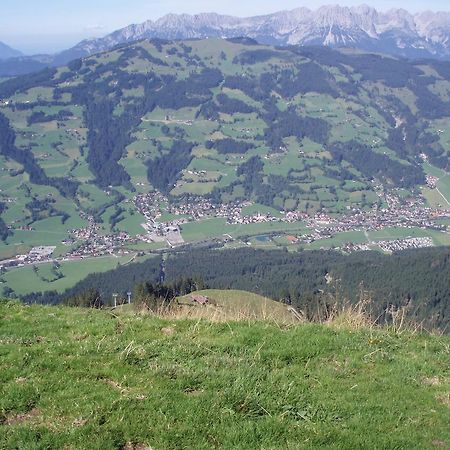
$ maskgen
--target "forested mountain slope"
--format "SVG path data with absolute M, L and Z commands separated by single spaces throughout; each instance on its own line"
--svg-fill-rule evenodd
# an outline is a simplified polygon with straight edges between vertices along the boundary
M 126 292 L 134 292 L 133 297 L 137 296 L 137 288 L 143 283 L 157 284 L 164 283 L 169 287 L 173 295 L 181 295 L 205 287 L 217 289 L 241 289 L 264 295 L 272 299 L 287 303 L 304 312 L 307 317 L 325 314 L 335 307 L 340 308 L 349 303 L 354 305 L 361 301 L 374 322 L 384 323 L 392 320 L 391 314 L 403 310 L 405 316 L 430 328 L 437 327 L 447 331 L 450 320 L 450 248 L 410 250 L 388 256 L 375 252 L 365 252 L 343 255 L 337 252 L 307 251 L 290 253 L 286 251 L 267 251 L 243 248 L 230 250 L 191 249 L 163 257 L 155 256 L 142 263 L 132 264 L 101 274 L 92 274 L 62 294 L 55 292 L 33 293 L 24 297 L 25 302 L 60 303 L 95 289 L 104 304 L 110 304 L 113 292 L 126 299 Z
M 60 217 L 64 229 L 86 224 L 86 213 L 114 225 L 114 218 L 131 208 L 130 201 L 137 193 L 156 189 L 174 201 L 190 196 L 207 196 L 217 203 L 251 200 L 283 210 L 343 212 L 351 205 L 366 208 L 383 204 L 378 193 L 401 189 L 402 196 L 416 195 L 425 183 L 424 160 L 443 171 L 449 170 L 450 63 L 424 61 L 415 63 L 374 55 L 334 51 L 323 48 L 275 48 L 257 45 L 252 40 L 210 40 L 184 42 L 142 41 L 81 60 L 75 60 L 67 66 L 11 79 L 0 84 L 0 146 L 1 168 L 0 181 L 3 223 L 13 228 L 34 224 L 49 217 Z

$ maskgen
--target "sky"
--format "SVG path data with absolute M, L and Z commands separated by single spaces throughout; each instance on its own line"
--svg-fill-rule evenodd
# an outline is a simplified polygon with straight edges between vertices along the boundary
M 305 6 L 315 10 L 319 5 L 336 3 L 349 6 L 365 3 L 380 10 L 387 10 L 391 8 L 404 8 L 412 12 L 427 10 L 442 11 L 450 11 L 450 0 L 330 0 L 326 1 L 316 0 L 281 0 L 277 2 L 270 0 L 227 0 L 223 2 L 214 2 L 204 0 L 1 0 L 0 40 L 26 54 L 45 53 L 56 52 L 71 47 L 84 38 L 103 36 L 115 30 L 133 23 L 140 23 L 149 19 L 154 20 L 168 13 L 186 13 L 215 12 L 243 17 L 263 14 Z

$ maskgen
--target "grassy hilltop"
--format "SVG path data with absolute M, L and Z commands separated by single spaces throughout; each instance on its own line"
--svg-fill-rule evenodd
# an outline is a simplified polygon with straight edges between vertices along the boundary
M 216 321 L 154 317 L 129 311 L 94 310 L 58 307 L 24 306 L 18 303 L 2 302 L 0 309 L 0 448 L 57 449 L 208 449 L 215 448 L 238 449 L 318 449 L 404 449 L 447 448 L 450 444 L 449 418 L 449 337 L 415 334 L 408 331 L 349 326 L 342 316 L 330 324 L 318 325 L 309 324 L 287 325 L 268 320 Z M 218 291 L 208 294 L 221 297 Z

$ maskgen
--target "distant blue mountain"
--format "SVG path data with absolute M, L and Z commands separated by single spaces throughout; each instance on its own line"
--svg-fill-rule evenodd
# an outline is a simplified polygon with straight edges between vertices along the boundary
M 11 58 L 23 56 L 21 52 L 10 47 L 4 43 L 0 41 L 0 60 L 3 60 Z

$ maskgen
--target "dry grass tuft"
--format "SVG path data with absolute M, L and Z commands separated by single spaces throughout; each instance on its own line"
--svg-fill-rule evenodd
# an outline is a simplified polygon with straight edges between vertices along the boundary
M 441 385 L 441 380 L 436 376 L 432 377 L 425 377 L 422 379 L 422 383 L 425 385 L 430 386 L 437 386 Z
M 438 396 L 436 398 L 438 402 L 447 406 L 450 406 L 450 393 L 446 393 Z
M 7 416 L 5 422 L 8 425 L 14 425 L 21 424 L 34 421 L 40 414 L 40 410 L 36 408 L 34 408 L 27 413 L 23 413 L 12 415 Z
M 121 450 L 152 450 L 152 448 L 147 445 L 143 444 L 138 444 L 130 442 L 128 442 L 123 446 Z
M 369 302 L 365 300 L 360 300 L 356 305 L 352 305 L 349 303 L 345 303 L 340 307 L 335 306 L 331 310 L 328 317 L 324 321 L 324 323 L 335 328 L 348 330 L 371 329 L 376 326 L 376 322 L 370 318 L 370 314 L 368 311 Z

